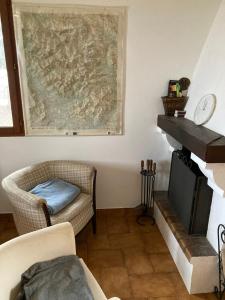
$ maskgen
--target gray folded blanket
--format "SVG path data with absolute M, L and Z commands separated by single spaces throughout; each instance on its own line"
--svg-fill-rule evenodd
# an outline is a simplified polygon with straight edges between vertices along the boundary
M 52 260 L 37 263 L 33 265 L 26 271 L 22 274 L 21 279 L 21 290 L 17 296 L 16 300 L 94 300 L 93 296 L 87 282 L 83 268 L 78 257 L 74 255 L 60 257 Z

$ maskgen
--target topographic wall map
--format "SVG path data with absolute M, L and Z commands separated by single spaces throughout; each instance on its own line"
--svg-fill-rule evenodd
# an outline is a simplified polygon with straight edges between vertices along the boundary
M 124 91 L 124 71 L 126 27 L 126 8 L 111 7 L 63 6 L 58 7 L 54 6 L 14 4 L 14 16 L 19 59 L 25 122 L 27 135 L 91 135 L 122 134 L 122 126 Z

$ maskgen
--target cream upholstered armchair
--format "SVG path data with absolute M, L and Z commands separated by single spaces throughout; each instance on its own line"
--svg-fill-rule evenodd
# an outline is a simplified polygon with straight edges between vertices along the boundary
M 72 226 L 67 222 L 26 234 L 11 240 L 1 245 L 0 246 L 0 277 L 1 281 L 0 296 L 0 300 L 14 300 L 18 292 L 21 275 L 32 265 L 39 262 L 56 258 L 62 256 L 71 255 L 75 255 L 76 253 L 75 241 Z M 85 272 L 86 277 L 89 288 L 91 289 L 94 300 L 107 300 L 107 299 L 94 277 L 82 259 L 81 258 L 81 263 Z M 121 300 L 117 298 L 111 298 L 111 300 Z
M 96 199 L 95 195 L 96 173 L 95 168 L 88 165 L 77 163 L 76 161 L 62 160 L 56 160 L 54 161 L 47 161 L 30 166 L 15 172 L 3 179 L 2 184 L 3 188 L 6 192 L 11 203 L 14 209 L 14 218 L 18 233 L 22 234 L 56 224 L 68 221 L 72 224 L 75 236 L 91 219 L 94 233 L 96 230 Z M 59 178 L 76 185 L 80 187 L 81 191 L 80 195 L 71 203 L 54 215 L 49 215 L 45 200 L 29 192 L 33 187 L 52 178 Z

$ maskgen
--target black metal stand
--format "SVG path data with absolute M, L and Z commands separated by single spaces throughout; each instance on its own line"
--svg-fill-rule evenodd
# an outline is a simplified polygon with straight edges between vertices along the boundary
M 225 290 L 225 283 L 224 272 L 223 268 L 222 257 L 221 244 L 225 244 L 225 225 L 221 224 L 218 227 L 217 231 L 218 247 L 218 254 L 219 278 L 219 284 L 218 288 L 216 285 L 215 289 L 215 293 L 218 299 L 222 300 Z
M 142 160 L 141 165 L 141 173 L 140 171 L 141 177 L 141 204 L 142 212 L 139 216 L 138 215 L 136 220 L 138 224 L 144 226 L 143 222 L 142 224 L 140 219 L 147 218 L 145 217 L 150 218 L 152 226 L 153 225 L 155 224 L 154 213 L 154 187 L 156 170 L 156 166 L 155 162 L 153 165 L 152 161 L 148 160 L 147 163 L 147 169 L 144 169 L 144 163 Z

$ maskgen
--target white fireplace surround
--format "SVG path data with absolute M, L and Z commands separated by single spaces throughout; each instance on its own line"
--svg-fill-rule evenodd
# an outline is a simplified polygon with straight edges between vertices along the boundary
M 208 185 L 212 188 L 214 192 L 218 193 L 221 197 L 224 197 L 225 185 L 225 163 L 207 163 L 205 162 L 193 153 L 191 153 L 191 159 L 198 164 L 199 167 L 202 172 L 208 179 Z M 172 153 L 175 150 L 181 149 L 182 145 L 172 137 L 159 128 L 159 131 L 164 135 L 165 135 L 167 141 L 169 145 L 169 149 Z
M 165 240 L 178 269 L 187 288 L 190 294 L 213 292 L 214 286 L 218 284 L 218 261 L 217 257 L 196 257 L 188 261 L 180 246 L 156 204 L 155 213 L 156 222 Z M 191 159 L 196 162 L 203 173 L 208 179 L 208 184 L 213 190 L 213 195 L 207 233 L 207 239 L 217 252 L 217 228 L 220 223 L 225 223 L 225 201 L 224 197 L 225 183 L 225 163 L 207 163 L 191 152 Z M 167 140 L 169 149 L 171 152 L 181 148 L 181 146 L 175 139 L 168 135 L 162 130 L 159 127 L 158 130 L 163 136 Z M 224 214 L 218 216 L 218 209 L 223 210 Z
M 225 179 L 224 181 L 225 175 L 225 163 L 207 163 L 202 160 L 194 154 L 192 152 L 191 157 L 191 159 L 197 163 L 199 167 L 202 172 L 208 179 L 208 185 L 212 188 L 214 192 L 218 193 L 221 197 L 224 197 L 225 183 Z

